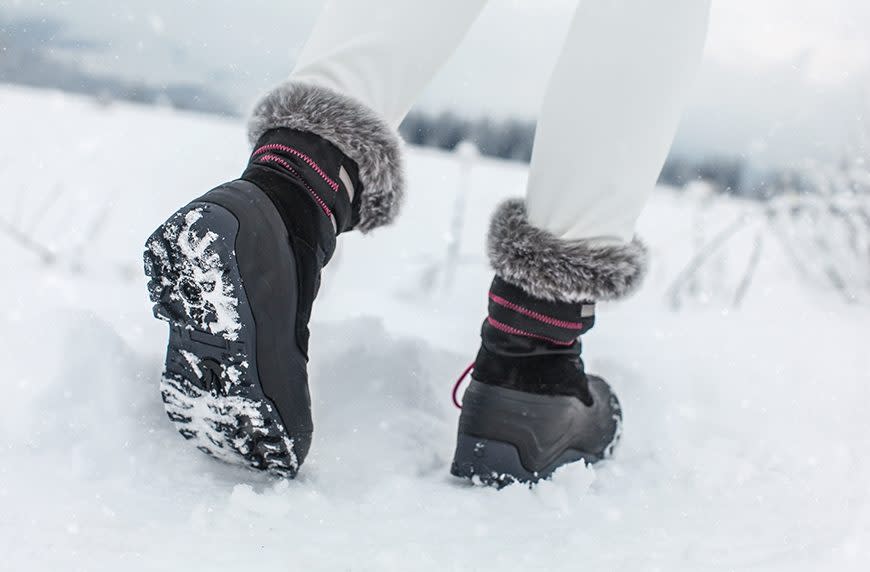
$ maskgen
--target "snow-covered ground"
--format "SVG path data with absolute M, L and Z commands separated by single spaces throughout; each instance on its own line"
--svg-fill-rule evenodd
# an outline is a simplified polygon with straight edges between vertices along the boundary
M 0 569 L 17 570 L 735 570 L 865 570 L 870 564 L 870 374 L 870 310 L 802 282 L 778 242 L 768 240 L 740 308 L 730 303 L 756 239 L 752 229 L 734 238 L 724 255 L 681 287 L 677 312 L 671 285 L 701 243 L 756 207 L 696 192 L 657 191 L 639 226 L 655 256 L 645 291 L 625 303 L 601 307 L 596 327 L 585 339 L 588 368 L 607 377 L 620 393 L 626 416 L 625 436 L 615 458 L 592 469 L 574 465 L 532 490 L 516 485 L 500 491 L 469 485 L 448 476 L 457 412 L 449 402 L 450 384 L 475 354 L 489 276 L 482 247 L 489 213 L 501 198 L 522 193 L 526 172 L 522 165 L 476 160 L 465 178 L 456 156 L 411 148 L 409 155 L 409 197 L 401 222 L 370 237 L 343 236 L 338 263 L 328 268 L 313 327 L 311 375 L 316 429 L 313 450 L 297 481 L 284 482 L 210 460 L 185 444 L 164 415 L 158 392 L 166 324 L 152 319 L 140 266 L 143 239 L 179 205 L 240 172 L 248 154 L 241 123 L 159 109 L 97 103 L 60 94 L 5 87 L 0 90 L 0 246 L 2 250 L 0 372 Z M 455 197 L 469 183 L 461 253 L 451 282 L 445 264 Z

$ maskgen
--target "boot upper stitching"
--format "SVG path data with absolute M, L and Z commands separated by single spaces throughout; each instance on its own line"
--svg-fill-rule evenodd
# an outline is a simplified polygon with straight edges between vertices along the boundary
M 266 154 L 256 159 L 256 162 L 273 162 L 278 164 L 290 171 L 302 181 L 302 183 L 327 216 L 331 218 L 333 217 L 332 211 L 318 194 L 306 183 L 304 181 L 297 171 L 286 161 L 276 155 Z
M 323 179 L 335 192 L 339 192 L 340 187 L 337 182 L 330 178 L 318 164 L 314 160 L 304 153 L 294 148 L 280 144 L 267 144 L 254 151 L 255 156 L 268 151 L 273 150 L 283 151 L 291 154 L 297 157 L 306 163 L 316 172 L 320 175 Z
M 538 339 L 557 345 L 566 347 L 575 344 L 575 339 L 567 342 L 521 330 L 498 321 L 489 316 L 487 320 L 490 325 L 499 330 L 507 334 L 516 335 Z
M 575 330 L 581 330 L 584 325 L 580 322 L 570 322 L 557 319 L 528 309 L 518 305 L 495 294 L 490 291 L 489 298 L 495 303 L 526 316 L 537 320 L 543 323 L 557 327 Z

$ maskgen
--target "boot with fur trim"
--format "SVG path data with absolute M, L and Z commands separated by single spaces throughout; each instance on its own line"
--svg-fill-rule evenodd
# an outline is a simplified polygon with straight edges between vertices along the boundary
M 484 483 L 501 486 L 515 481 L 533 483 L 550 476 L 557 467 L 576 461 L 595 462 L 610 455 L 620 435 L 623 415 L 615 394 L 602 378 L 585 374 L 579 337 L 595 324 L 595 301 L 618 299 L 627 295 L 641 283 L 646 268 L 646 249 L 638 239 L 624 245 L 585 240 L 567 242 L 529 224 L 523 201 L 513 200 L 503 203 L 493 217 L 488 239 L 489 259 L 496 272 L 489 293 L 489 314 L 482 327 L 482 343 L 471 371 L 472 380 L 463 397 L 455 456 L 450 472 L 457 476 L 478 479 Z
M 169 322 L 169 336 L 161 392 L 167 413 L 182 435 L 200 450 L 216 458 L 289 477 L 295 476 L 310 447 L 313 429 L 307 376 L 308 324 L 322 269 L 334 252 L 337 234 L 355 229 L 365 232 L 393 221 L 403 193 L 400 141 L 394 131 L 370 110 L 354 100 L 321 87 L 288 82 L 272 91 L 256 106 L 248 128 L 253 151 L 242 177 L 217 187 L 178 210 L 151 235 L 146 244 L 145 265 L 155 316 Z

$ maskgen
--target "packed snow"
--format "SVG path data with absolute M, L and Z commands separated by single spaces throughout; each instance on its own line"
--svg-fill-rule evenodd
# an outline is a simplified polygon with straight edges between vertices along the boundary
M 162 264 L 169 264 L 167 249 L 161 242 L 161 240 L 174 242 L 183 256 L 179 259 L 181 280 L 192 285 L 211 284 L 210 289 L 194 286 L 196 293 L 194 299 L 180 294 L 172 294 L 173 299 L 181 302 L 185 309 L 185 314 L 196 318 L 198 328 L 223 337 L 228 340 L 237 340 L 241 325 L 238 313 L 238 300 L 232 293 L 234 288 L 223 276 L 219 254 L 209 248 L 219 236 L 210 230 L 200 237 L 192 229 L 192 225 L 202 218 L 201 209 L 187 211 L 182 224 L 179 216 L 173 217 L 173 223 L 167 224 L 162 236 L 149 241 L 149 246 L 154 255 L 162 259 Z M 162 277 L 164 284 L 170 283 L 169 279 Z M 214 308 L 206 313 L 205 308 Z
M 596 327 L 584 339 L 587 367 L 612 382 L 625 409 L 624 435 L 613 459 L 591 468 L 573 464 L 533 489 L 515 485 L 499 491 L 471 485 L 448 476 L 458 412 L 450 402 L 451 384 L 475 354 L 490 276 L 483 249 L 488 216 L 500 199 L 522 193 L 527 171 L 522 165 L 410 148 L 408 164 L 408 202 L 399 223 L 368 236 L 344 235 L 315 306 L 311 366 L 315 435 L 312 451 L 296 481 L 279 480 L 205 457 L 182 439 L 166 416 L 158 393 L 167 325 L 152 318 L 140 265 L 144 241 L 177 207 L 240 172 L 248 154 L 241 122 L 156 108 L 104 104 L 56 93 L 6 87 L 0 88 L 0 199 L 0 243 L 3 255 L 0 359 L 4 390 L 0 411 L 0 570 L 865 570 L 870 564 L 870 472 L 868 308 L 800 276 L 781 240 L 756 247 L 765 227 L 749 226 L 706 260 L 702 271 L 685 274 L 701 247 L 737 221 L 760 216 L 761 206 L 713 195 L 704 189 L 658 189 L 638 226 L 654 257 L 646 289 L 625 303 L 599 305 Z

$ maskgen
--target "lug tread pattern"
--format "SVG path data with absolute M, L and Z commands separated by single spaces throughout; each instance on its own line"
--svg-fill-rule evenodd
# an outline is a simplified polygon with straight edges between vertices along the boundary
M 161 394 L 167 415 L 182 436 L 204 453 L 219 460 L 273 473 L 278 476 L 293 478 L 299 466 L 290 437 L 275 407 L 263 393 L 257 374 L 254 347 L 255 326 L 247 303 L 234 251 L 238 223 L 230 212 L 217 205 L 203 202 L 193 202 L 175 213 L 153 233 L 146 243 L 144 267 L 149 280 L 147 286 L 155 317 L 168 322 L 170 330 L 164 371 L 160 383 Z

